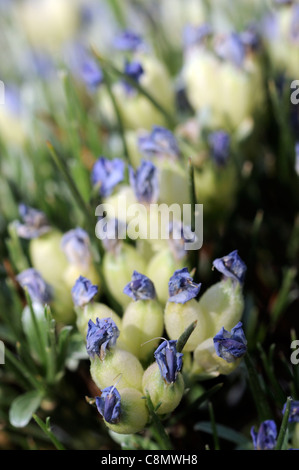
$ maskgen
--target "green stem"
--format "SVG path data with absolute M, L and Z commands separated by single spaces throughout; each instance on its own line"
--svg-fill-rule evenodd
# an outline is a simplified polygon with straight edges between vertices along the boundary
M 161 448 L 160 450 L 172 450 L 172 446 L 169 437 L 166 432 L 159 418 L 155 412 L 153 404 L 150 397 L 148 393 L 147 393 L 146 397 L 148 409 L 152 419 L 152 431 L 158 443 Z
M 209 400 L 208 406 L 211 424 L 212 431 L 214 443 L 214 450 L 220 450 L 219 440 L 217 430 L 215 419 L 213 406 L 211 402 Z
M 265 400 L 265 395 L 260 383 L 258 374 L 254 365 L 251 358 L 247 352 L 244 357 L 244 361 L 247 369 L 248 375 L 248 379 L 250 387 L 256 407 L 259 417 L 260 421 L 264 421 L 269 419 L 272 414 L 270 408 L 266 399 Z
M 65 450 L 64 446 L 60 443 L 56 437 L 52 432 L 50 429 L 50 426 L 49 419 L 48 417 L 45 424 L 38 416 L 34 414 L 33 417 L 36 422 L 39 426 L 52 442 L 57 450 Z
M 35 332 L 36 337 L 39 350 L 40 357 L 44 366 L 46 366 L 47 360 L 46 354 L 45 347 L 42 341 L 42 334 L 38 323 L 36 317 L 31 298 L 26 288 L 25 290 L 24 290 L 32 321 Z
M 282 450 L 284 444 L 285 438 L 288 428 L 288 424 L 292 398 L 288 397 L 287 399 L 286 406 L 281 425 L 276 445 L 275 450 Z

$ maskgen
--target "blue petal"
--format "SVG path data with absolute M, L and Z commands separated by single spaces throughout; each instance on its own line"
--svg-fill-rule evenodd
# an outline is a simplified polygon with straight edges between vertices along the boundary
M 105 197 L 109 196 L 117 185 L 124 180 L 124 176 L 125 164 L 123 160 L 116 158 L 111 160 L 101 156 L 97 160 L 93 166 L 91 174 L 91 179 L 93 186 L 99 186 L 99 190 L 101 195 Z
M 88 266 L 90 262 L 91 257 L 90 246 L 90 241 L 88 233 L 80 227 L 78 227 L 65 233 L 62 238 L 61 243 L 61 247 L 67 258 L 70 263 L 80 266 Z
M 19 212 L 22 222 L 16 222 L 16 231 L 19 237 L 27 239 L 31 239 L 36 238 L 50 231 L 51 227 L 44 213 L 38 209 L 32 208 L 24 204 L 19 204 Z
M 165 341 L 159 345 L 154 354 L 154 356 L 159 367 L 161 375 L 167 384 L 175 383 L 178 374 L 182 368 L 182 360 L 183 354 L 177 352 L 176 347 L 177 341 L 173 340 Z
M 179 156 L 180 152 L 177 141 L 173 133 L 167 129 L 161 126 L 153 126 L 152 131 L 146 135 L 141 136 L 138 140 L 138 146 L 141 153 L 144 157 L 150 158 L 155 156 L 162 157 L 176 158 Z
M 221 166 L 225 165 L 229 157 L 230 151 L 230 137 L 227 132 L 219 130 L 221 131 L 215 131 L 210 134 L 208 139 L 212 152 L 212 156 L 217 165 Z
M 155 288 L 153 282 L 146 276 L 135 271 L 134 270 L 131 281 L 126 285 L 123 291 L 126 295 L 130 296 L 134 301 L 141 300 L 147 300 L 154 299 L 156 296 Z
M 90 319 L 88 323 L 88 328 L 86 338 L 86 347 L 88 355 L 93 358 L 93 357 L 98 356 L 102 361 L 105 357 L 107 348 L 109 350 L 115 346 L 117 339 L 120 333 L 119 330 L 114 322 L 111 318 L 107 318 L 101 319 L 97 318 L 95 323 Z
M 135 172 L 132 167 L 129 168 L 130 184 L 133 190 L 138 201 L 144 203 L 154 203 L 158 200 L 159 190 L 159 186 L 157 168 L 152 162 L 143 160 L 140 165 Z
M 52 290 L 50 286 L 45 282 L 41 275 L 35 268 L 30 268 L 23 271 L 16 276 L 18 282 L 24 289 L 26 288 L 31 299 L 42 304 L 49 303 L 52 299 Z
M 198 295 L 201 288 L 201 284 L 195 283 L 189 273 L 188 268 L 184 268 L 176 271 L 170 279 L 168 285 L 169 297 L 168 301 L 178 303 L 185 303 L 190 300 L 194 298 Z
M 138 34 L 130 30 L 125 30 L 116 35 L 116 36 L 113 41 L 113 45 L 116 49 L 124 51 L 135 51 L 140 49 L 144 47 L 144 42 L 141 36 Z
M 90 302 L 95 296 L 98 292 L 98 288 L 97 286 L 92 284 L 90 280 L 82 276 L 79 276 L 74 285 L 71 292 L 72 294 L 73 301 L 76 306 L 82 307 Z
M 247 268 L 245 264 L 239 256 L 237 249 L 226 256 L 222 257 L 223 258 L 218 258 L 213 261 L 213 266 L 226 277 L 230 278 L 243 284 Z
M 115 424 L 119 421 L 121 413 L 121 397 L 118 391 L 115 387 L 111 386 L 106 388 L 101 391 L 101 396 L 96 398 L 96 405 L 99 412 L 105 420 L 107 422 L 111 424 Z
M 240 321 L 229 333 L 223 326 L 221 329 L 213 338 L 216 354 L 223 359 L 229 363 L 233 362 L 242 357 L 243 357 L 247 350 L 247 341 L 242 327 L 242 323 Z

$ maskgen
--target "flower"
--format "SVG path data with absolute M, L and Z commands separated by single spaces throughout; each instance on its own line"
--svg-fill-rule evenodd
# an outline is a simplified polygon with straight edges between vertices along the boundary
M 124 74 L 129 78 L 137 83 L 139 82 L 140 78 L 144 73 L 144 70 L 141 64 L 137 61 L 126 61 L 124 68 Z M 130 94 L 135 91 L 133 87 L 128 81 L 124 79 L 122 82 L 124 86 L 127 93 Z
M 144 46 L 144 42 L 141 36 L 133 31 L 129 30 L 123 30 L 117 35 L 115 37 L 113 41 L 113 46 L 117 49 L 123 51 L 135 51 L 143 48 Z
M 77 228 L 70 230 L 63 235 L 61 242 L 61 246 L 67 258 L 70 263 L 79 266 L 87 267 L 90 263 L 91 259 L 90 246 L 90 241 L 88 233 L 78 226 Z
M 105 357 L 107 348 L 108 350 L 115 346 L 118 337 L 120 332 L 114 321 L 110 318 L 97 318 L 95 323 L 90 319 L 88 323 L 88 328 L 86 338 L 86 346 L 88 355 L 92 358 L 96 356 L 100 357 L 102 361 Z
M 42 304 L 49 303 L 52 298 L 52 292 L 51 288 L 44 280 L 40 273 L 34 268 L 30 268 L 23 271 L 15 277 L 23 289 L 27 289 L 30 297 L 34 301 L 38 302 Z
M 256 450 L 272 450 L 275 448 L 277 436 L 277 428 L 275 422 L 272 420 L 265 420 L 260 426 L 258 432 L 255 431 L 253 426 L 251 429 L 251 434 L 253 442 L 254 448 Z
M 120 420 L 121 410 L 121 399 L 120 395 L 118 391 L 114 386 L 111 386 L 106 388 L 101 391 L 101 396 L 96 397 L 95 403 L 99 412 L 107 423 L 116 424 Z
M 297 401 L 293 400 L 292 402 L 291 400 L 290 407 L 289 422 L 299 422 L 299 401 Z M 282 412 L 284 415 L 286 408 L 286 404 L 285 402 Z
M 82 307 L 90 302 L 93 298 L 98 292 L 98 288 L 97 286 L 92 284 L 92 282 L 88 279 L 82 276 L 79 276 L 79 277 L 76 281 L 71 291 L 74 304 L 77 306 Z
M 135 172 L 131 166 L 129 172 L 130 178 L 130 184 L 134 191 L 136 197 L 139 202 L 146 203 L 155 203 L 158 199 L 159 191 L 158 174 L 156 166 L 152 162 L 143 160 L 140 165 Z
M 101 196 L 105 197 L 109 196 L 112 192 L 116 185 L 123 181 L 124 175 L 125 164 L 123 160 L 116 158 L 111 160 L 101 156 L 97 160 L 93 166 L 91 174 L 91 178 L 93 186 L 99 186 Z
M 213 340 L 216 352 L 217 355 L 229 363 L 233 362 L 242 357 L 243 357 L 247 350 L 247 342 L 242 326 L 242 322 L 238 322 L 236 326 L 232 328 L 231 332 L 228 332 L 224 327 L 214 336 Z
M 208 141 L 212 152 L 212 156 L 217 165 L 222 166 L 226 163 L 229 156 L 230 148 L 230 138 L 227 132 L 221 130 L 212 132 L 209 136 Z
M 222 37 L 216 42 L 215 49 L 216 54 L 223 60 L 228 61 L 238 67 L 242 67 L 245 59 L 245 55 L 246 51 L 243 43 L 239 34 L 233 32 Z
M 184 27 L 183 34 L 183 44 L 185 49 L 187 49 L 197 45 L 203 43 L 207 37 L 208 37 L 212 34 L 212 30 L 211 26 L 207 23 L 204 23 L 200 25 L 195 25 L 189 24 Z
M 195 283 L 189 273 L 188 268 L 185 267 L 176 271 L 170 279 L 168 285 L 169 297 L 168 302 L 182 303 L 183 304 L 197 296 L 201 288 L 201 284 Z
M 247 268 L 245 264 L 239 256 L 238 253 L 238 249 L 221 258 L 218 258 L 213 261 L 213 266 L 226 277 L 242 283 L 244 282 L 245 275 Z
M 153 126 L 151 132 L 146 134 L 139 137 L 138 142 L 138 146 L 139 150 L 144 157 L 167 157 L 175 159 L 179 156 L 180 152 L 177 141 L 173 133 L 167 129 L 161 126 Z
M 82 61 L 81 66 L 80 74 L 84 82 L 90 90 L 95 90 L 103 81 L 103 74 L 101 69 L 97 63 L 96 62 L 96 61 L 89 57 L 87 57 Z
M 183 354 L 177 352 L 176 348 L 177 340 L 171 340 L 169 341 L 165 340 L 156 350 L 154 354 L 155 359 L 159 367 L 161 375 L 168 385 L 176 381 L 178 373 L 182 370 L 182 360 Z
M 50 231 L 51 227 L 44 213 L 38 209 L 32 208 L 24 204 L 19 204 L 19 213 L 23 223 L 19 222 L 16 223 L 16 229 L 18 236 L 22 238 L 29 239 L 36 238 Z
M 197 238 L 195 232 L 192 232 L 191 227 L 183 224 L 183 223 L 178 221 L 174 221 L 169 224 L 169 238 L 168 242 L 172 252 L 176 260 L 182 259 L 186 256 L 187 252 L 186 244 L 195 242 Z
M 134 270 L 131 281 L 126 285 L 123 291 L 126 295 L 130 296 L 134 301 L 141 300 L 145 300 L 154 299 L 156 296 L 155 288 L 153 282 L 146 276 Z

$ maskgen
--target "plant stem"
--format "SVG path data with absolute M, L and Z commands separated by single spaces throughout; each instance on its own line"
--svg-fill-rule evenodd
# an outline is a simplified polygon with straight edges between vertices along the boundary
M 281 425 L 276 445 L 275 450 L 282 450 L 288 428 L 288 423 L 291 405 L 292 398 L 288 397 L 287 399 L 286 406 Z
M 156 438 L 158 443 L 161 448 L 160 450 L 172 450 L 172 446 L 169 437 L 166 432 L 161 422 L 161 421 L 155 412 L 153 404 L 150 397 L 148 393 L 147 392 L 146 398 L 149 411 L 150 414 L 152 419 L 152 431 Z

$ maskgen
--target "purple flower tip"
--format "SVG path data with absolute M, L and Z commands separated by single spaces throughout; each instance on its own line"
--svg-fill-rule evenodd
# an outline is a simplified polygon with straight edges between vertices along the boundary
M 229 332 L 223 328 L 217 333 L 213 339 L 216 352 L 216 354 L 227 362 L 231 363 L 244 356 L 247 350 L 247 341 L 242 327 L 242 323 L 240 322 Z
M 135 172 L 132 167 L 129 168 L 130 184 L 133 190 L 138 201 L 142 203 L 153 203 L 157 202 L 159 194 L 159 189 L 158 172 L 156 167 L 153 163 L 149 161 L 143 160 L 140 165 Z
M 76 306 L 82 307 L 89 303 L 95 296 L 98 292 L 98 288 L 97 286 L 92 284 L 92 282 L 88 279 L 82 276 L 79 276 L 74 285 L 71 292 L 72 294 L 73 301 Z
M 141 153 L 144 157 L 149 158 L 157 156 L 161 158 L 166 157 L 173 159 L 175 159 L 179 156 L 180 152 L 178 145 L 177 140 L 172 132 L 165 128 L 161 126 L 153 126 L 152 131 L 142 136 L 138 140 L 138 146 Z
M 115 424 L 119 421 L 121 413 L 121 399 L 120 395 L 118 391 L 114 386 L 111 386 L 106 388 L 101 391 L 101 396 L 97 397 L 95 401 L 97 408 L 99 412 L 106 422 L 111 424 Z
M 227 255 L 221 258 L 218 258 L 213 261 L 213 267 L 214 267 L 227 278 L 230 278 L 243 284 L 247 269 L 246 265 L 238 255 L 238 250 L 234 250 L 234 251 Z
M 117 158 L 111 160 L 101 156 L 97 160 L 93 166 L 91 174 L 91 179 L 93 186 L 99 186 L 99 189 L 101 196 L 106 197 L 110 195 L 115 187 L 121 182 L 123 181 L 124 177 L 125 164 L 123 160 Z
M 27 289 L 30 297 L 33 301 L 43 304 L 49 303 L 52 299 L 52 290 L 50 286 L 46 283 L 41 275 L 35 268 L 30 268 L 23 271 L 16 276 L 16 279 L 23 289 Z
M 141 300 L 147 300 L 154 299 L 156 296 L 155 288 L 153 282 L 146 276 L 135 271 L 134 270 L 131 281 L 124 287 L 123 293 L 131 297 L 134 301 Z
M 177 352 L 176 347 L 177 341 L 173 340 L 167 341 L 165 340 L 156 350 L 154 354 L 155 359 L 159 367 L 161 375 L 166 383 L 169 384 L 173 383 L 176 381 L 178 373 L 182 370 L 182 360 L 183 354 Z
M 88 329 L 86 339 L 87 344 L 86 345 L 88 355 L 92 358 L 98 356 L 102 360 L 105 358 L 107 349 L 109 350 L 115 346 L 117 339 L 120 333 L 119 330 L 114 322 L 111 318 L 107 318 L 101 319 L 97 318 L 95 323 L 90 319 L 88 323 Z
M 254 427 L 251 428 L 251 434 L 253 442 L 254 448 L 256 450 L 274 450 L 276 445 L 277 433 L 277 428 L 275 422 L 272 420 L 265 420 L 260 426 L 258 432 L 255 431 Z
M 189 273 L 188 268 L 182 268 L 184 269 L 176 270 L 170 279 L 168 285 L 169 297 L 168 302 L 181 303 L 183 304 L 197 296 L 201 288 L 201 284 L 195 283 Z
M 38 209 L 32 208 L 24 204 L 19 204 L 19 212 L 22 222 L 16 222 L 16 230 L 19 237 L 26 239 L 31 239 L 36 238 L 50 231 L 51 227 L 44 213 Z

